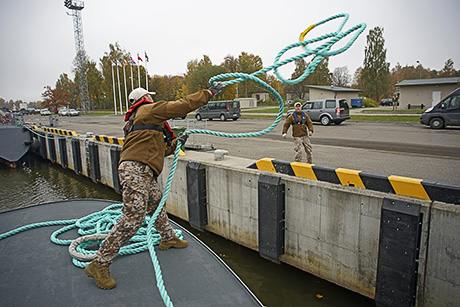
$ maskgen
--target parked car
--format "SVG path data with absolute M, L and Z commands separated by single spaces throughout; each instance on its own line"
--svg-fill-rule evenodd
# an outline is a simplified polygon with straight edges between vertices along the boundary
M 420 119 L 420 123 L 424 125 L 428 125 L 434 129 L 441 129 L 447 126 L 460 126 L 460 87 L 451 93 L 445 98 L 434 106 L 429 108 L 422 114 Z
M 392 99 L 390 98 L 388 99 L 382 99 L 380 104 L 383 106 L 392 106 L 393 104 Z
M 241 115 L 240 102 L 235 100 L 230 101 L 211 101 L 206 105 L 196 110 L 195 114 L 195 118 L 198 120 L 207 119 L 211 120 L 215 118 L 220 118 L 221 121 L 224 121 L 230 118 L 235 121 L 242 116 Z
M 68 113 L 67 115 L 70 116 L 77 116 L 79 115 L 79 111 L 78 111 L 74 109 L 70 109 L 69 108 Z
M 329 125 L 331 122 L 337 125 L 341 124 L 344 120 L 350 119 L 349 107 L 348 103 L 346 99 L 323 99 L 321 100 L 308 101 L 302 106 L 302 110 L 307 113 L 313 122 L 319 122 L 325 126 Z M 287 113 L 287 117 L 295 111 L 293 110 L 289 110 Z
M 42 116 L 46 116 L 51 115 L 51 112 L 47 109 L 44 109 L 40 110 L 40 115 Z
M 68 116 L 69 114 L 68 115 L 69 110 L 67 109 L 62 109 L 58 111 L 58 115 L 63 116 Z

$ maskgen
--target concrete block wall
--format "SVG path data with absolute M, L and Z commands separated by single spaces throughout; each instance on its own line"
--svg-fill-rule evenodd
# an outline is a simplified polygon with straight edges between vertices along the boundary
M 301 180 L 292 182 L 286 178 L 287 189 L 286 196 L 286 254 L 280 258 L 286 262 L 312 274 L 333 282 L 354 291 L 370 297 L 374 296 L 377 262 L 381 199 L 373 195 L 363 195 L 337 186 L 307 185 Z
M 456 205 L 411 198 L 403 196 L 305 179 L 282 174 L 278 174 L 286 186 L 286 208 L 285 253 L 280 256 L 280 261 L 293 266 L 346 288 L 371 298 L 375 298 L 380 226 L 382 202 L 384 198 L 388 198 L 420 204 L 422 213 L 419 264 L 417 280 L 416 305 L 421 306 L 446 306 L 454 306 L 460 299 L 460 294 L 456 290 L 460 285 L 460 278 L 458 273 L 460 249 L 456 231 L 460 226 L 460 207 Z M 206 170 L 208 217 L 209 222 L 203 228 L 254 250 L 258 251 L 258 213 L 257 184 L 260 172 L 247 168 L 253 160 L 229 157 L 222 161 L 214 161 L 212 153 L 187 152 L 187 156 L 179 158 L 176 174 L 186 166 L 188 160 L 199 162 Z M 185 171 L 180 171 L 182 178 L 172 184 L 167 203 L 168 212 L 188 220 L 186 189 L 175 186 L 185 184 Z M 167 158 L 160 182 L 164 185 L 169 174 L 172 158 Z M 449 269 L 451 263 L 455 266 L 454 270 Z
M 460 286 L 459 282 L 460 270 L 460 206 L 454 206 L 449 204 L 434 202 L 431 208 L 430 224 L 428 228 L 429 242 L 426 252 L 425 279 L 424 281 L 423 306 L 460 306 Z
M 460 228 L 460 207 L 456 205 L 386 193 L 297 177 L 284 174 L 270 174 L 279 177 L 285 186 L 285 250 L 278 260 L 371 298 L 375 298 L 379 247 L 379 234 L 383 199 L 388 198 L 420 204 L 422 214 L 419 265 L 417 280 L 416 306 L 454 306 L 460 302 L 460 248 L 458 232 Z M 260 174 L 269 172 L 248 168 L 255 161 L 241 158 L 227 157 L 221 161 L 214 161 L 213 153 L 187 151 L 187 156 L 179 158 L 176 170 L 166 205 L 169 213 L 188 221 L 186 166 L 189 160 L 200 163 L 206 174 L 207 206 L 208 222 L 203 228 L 216 234 L 257 251 L 259 246 L 258 219 L 259 206 L 258 185 Z M 113 187 L 113 164 L 110 153 L 111 146 L 120 146 L 96 141 L 101 177 L 97 182 Z M 78 138 L 80 147 L 83 169 L 81 174 L 90 177 L 92 172 L 88 144 L 95 141 L 87 138 Z M 159 182 L 163 189 L 168 177 L 173 158 L 167 157 Z M 66 141 L 68 160 L 68 168 L 73 170 L 71 138 Z M 56 163 L 61 163 L 58 143 L 56 139 Z

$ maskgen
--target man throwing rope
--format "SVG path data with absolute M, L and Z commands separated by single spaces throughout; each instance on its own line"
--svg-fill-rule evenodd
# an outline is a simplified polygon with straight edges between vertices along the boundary
M 164 157 L 174 153 L 177 143 L 177 139 L 172 140 L 174 135 L 166 120 L 181 116 L 204 105 L 224 88 L 225 84 L 221 82 L 217 82 L 208 89 L 197 92 L 177 101 L 168 102 L 164 101 L 154 102 L 151 96 L 156 93 L 140 88 L 134 89 L 129 96 L 129 100 L 132 106 L 125 118 L 125 139 L 120 158 L 120 163 L 118 169 L 123 201 L 122 215 L 113 227 L 97 251 L 95 259 L 85 267 L 86 275 L 94 278 L 97 286 L 103 289 L 111 289 L 116 286 L 116 282 L 110 275 L 109 267 L 123 244 L 127 242 L 140 228 L 147 214 L 152 216 L 160 203 L 162 195 L 157 182 L 157 178 L 163 169 Z M 155 229 L 159 232 L 161 239 L 159 246 L 160 250 L 167 250 L 172 247 L 177 248 L 187 248 L 188 242 L 177 237 L 168 220 L 166 210 L 163 206 L 154 224 Z M 182 144 L 186 143 L 187 135 L 179 135 Z

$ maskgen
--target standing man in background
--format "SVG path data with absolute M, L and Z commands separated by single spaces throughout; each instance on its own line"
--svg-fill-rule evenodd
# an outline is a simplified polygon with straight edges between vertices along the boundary
M 294 158 L 295 162 L 301 162 L 302 158 L 302 147 L 304 148 L 306 155 L 307 163 L 312 163 L 312 148 L 310 140 L 310 136 L 312 136 L 314 128 L 313 129 L 313 124 L 309 116 L 302 111 L 302 106 L 300 102 L 296 102 L 294 105 L 294 112 L 288 116 L 283 126 L 282 135 L 285 140 L 287 137 L 287 132 L 292 124 L 292 135 L 294 139 L 294 143 L 295 145 L 294 150 L 296 153 Z

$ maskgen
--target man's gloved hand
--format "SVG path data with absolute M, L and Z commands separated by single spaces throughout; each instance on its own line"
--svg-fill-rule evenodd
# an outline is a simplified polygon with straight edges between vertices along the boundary
M 188 134 L 186 134 L 180 133 L 178 137 L 177 136 L 178 140 L 182 141 L 181 142 L 183 146 L 186 142 L 188 138 Z
M 208 90 L 212 96 L 214 96 L 221 92 L 225 87 L 226 85 L 222 82 L 215 82 Z

